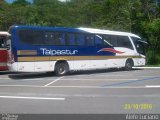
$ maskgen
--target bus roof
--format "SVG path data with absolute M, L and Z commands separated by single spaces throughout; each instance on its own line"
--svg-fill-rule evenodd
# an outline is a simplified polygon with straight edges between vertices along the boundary
M 125 32 L 113 31 L 101 29 L 87 28 L 82 27 L 76 28 L 61 27 L 48 27 L 34 26 L 25 26 L 13 25 L 15 26 L 11 26 L 11 28 L 14 27 L 14 28 L 27 29 L 27 28 L 32 29 L 47 30 L 55 30 L 59 31 L 74 32 L 85 32 L 89 33 L 104 34 L 119 35 L 126 36 L 130 36 L 140 38 L 139 36 L 128 32 Z
M 139 36 L 128 32 L 127 32 L 113 31 L 101 29 L 85 28 L 78 28 L 87 32 L 93 33 L 106 34 L 116 35 L 129 36 L 140 38 Z
M 3 36 L 9 36 L 10 34 L 8 32 L 4 31 L 0 31 L 0 35 Z

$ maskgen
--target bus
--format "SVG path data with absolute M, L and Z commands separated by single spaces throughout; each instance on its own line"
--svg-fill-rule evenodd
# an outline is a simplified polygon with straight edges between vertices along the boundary
M 4 71 L 8 69 L 7 66 L 7 52 L 6 43 L 5 45 L 8 35 L 9 37 L 9 33 L 8 32 L 0 31 L 0 71 Z
M 101 69 L 114 68 L 124 68 L 127 70 L 131 70 L 133 66 L 141 66 L 145 65 L 145 53 L 144 46 L 145 42 L 138 36 L 134 34 L 125 32 L 112 31 L 99 29 L 87 28 L 76 28 L 54 27 L 27 26 L 21 26 L 15 25 L 10 27 L 9 32 L 11 36 L 7 41 L 9 59 L 8 60 L 8 66 L 10 71 L 19 72 L 54 72 L 58 75 L 64 75 L 70 71 L 87 70 Z

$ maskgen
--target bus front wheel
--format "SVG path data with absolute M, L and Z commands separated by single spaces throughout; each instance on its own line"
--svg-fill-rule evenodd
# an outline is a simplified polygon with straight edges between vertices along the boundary
M 132 70 L 133 65 L 134 67 L 133 60 L 132 59 L 128 59 L 125 64 L 125 70 L 129 71 Z
M 64 62 L 59 62 L 61 63 L 57 63 L 55 67 L 55 71 L 56 75 L 62 76 L 63 75 L 67 74 L 69 70 L 68 64 Z

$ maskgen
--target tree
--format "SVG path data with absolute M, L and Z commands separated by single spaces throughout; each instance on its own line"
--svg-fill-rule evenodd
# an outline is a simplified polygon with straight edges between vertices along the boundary
M 105 0 L 105 3 L 104 3 L 102 11 L 103 11 L 103 17 L 102 15 L 100 22 L 102 27 L 103 26 L 105 27 L 103 28 L 117 30 L 125 31 L 129 31 L 130 29 L 130 16 L 129 5 L 128 0 Z
M 150 48 L 147 55 L 148 55 L 148 62 L 151 64 L 156 64 L 160 63 L 160 50 L 159 52 L 160 48 L 160 18 L 156 19 L 155 19 L 151 22 L 150 22 L 147 24 L 143 23 L 146 25 L 144 25 L 145 27 L 145 31 L 149 41 Z

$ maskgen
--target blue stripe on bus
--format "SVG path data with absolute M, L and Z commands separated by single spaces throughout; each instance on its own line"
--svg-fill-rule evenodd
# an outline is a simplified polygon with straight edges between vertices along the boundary
M 39 49 L 41 48 L 45 48 L 55 50 L 72 50 L 70 51 L 77 50 L 78 52 L 79 53 L 72 55 L 68 55 L 71 56 L 89 56 L 87 55 L 94 56 L 92 55 L 101 56 L 115 56 L 116 53 L 111 52 L 107 51 L 103 51 L 99 52 L 97 52 L 106 46 L 93 47 L 85 46 L 84 47 L 80 46 L 63 46 L 41 45 L 37 45 L 23 44 L 19 39 L 19 38 L 16 33 L 18 29 L 22 29 L 27 30 L 27 29 L 49 31 L 58 31 L 80 33 L 86 33 L 88 32 L 75 28 L 71 28 L 55 27 L 46 27 L 30 26 L 19 26 L 13 25 L 15 26 L 11 26 L 10 31 L 10 32 L 12 35 L 11 41 L 13 46 L 12 47 L 12 51 L 15 56 L 14 57 L 15 63 L 17 60 L 17 56 L 18 58 L 17 51 L 20 50 L 36 50 L 37 52 L 37 56 L 52 56 L 50 55 L 44 55 L 42 50 Z M 105 47 L 110 48 L 115 49 L 112 46 L 107 46 Z M 59 55 L 53 55 L 56 56 L 61 56 Z M 62 56 L 64 56 L 63 54 Z

